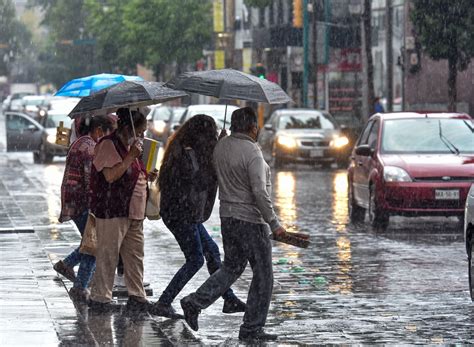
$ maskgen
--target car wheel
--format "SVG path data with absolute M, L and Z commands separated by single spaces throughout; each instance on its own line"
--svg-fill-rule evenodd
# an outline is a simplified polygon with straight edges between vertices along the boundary
M 281 168 L 284 164 L 284 160 L 277 155 L 275 153 L 272 157 L 272 165 L 275 168 Z
M 338 159 L 336 163 L 337 163 L 337 167 L 340 169 L 347 169 L 348 165 L 349 164 L 347 159 Z
M 375 194 L 376 189 L 374 185 L 370 186 L 369 210 L 369 218 L 371 225 L 375 228 L 379 229 L 384 230 L 388 227 L 389 221 L 389 214 L 378 206 L 377 201 Z
M 468 264 L 469 286 L 469 290 L 471 299 L 474 303 L 474 258 L 473 260 L 474 252 L 474 244 L 473 246 L 474 240 L 472 239 L 474 230 L 472 227 L 467 230 L 467 234 L 466 247 L 468 258 Z
M 356 204 L 353 193 L 353 190 L 351 182 L 349 182 L 348 197 L 348 208 L 350 220 L 353 223 L 360 223 L 364 221 L 366 212 L 366 209 Z
M 35 164 L 38 164 L 42 162 L 40 161 L 40 156 L 38 152 L 33 152 L 33 160 Z
M 53 159 L 54 156 L 50 154 L 47 153 L 44 145 L 43 143 L 40 147 L 38 155 L 38 163 L 40 163 L 47 164 L 52 163 Z

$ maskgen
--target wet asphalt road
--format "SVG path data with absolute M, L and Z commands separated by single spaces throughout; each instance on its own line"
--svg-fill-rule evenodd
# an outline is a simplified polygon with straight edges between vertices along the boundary
M 288 229 L 311 234 L 312 244 L 308 249 L 301 249 L 279 243 L 273 243 L 275 280 L 274 294 L 266 329 L 280 335 L 280 344 L 371 344 L 375 343 L 430 344 L 474 343 L 474 307 L 469 298 L 467 282 L 467 263 L 460 225 L 455 218 L 393 218 L 386 232 L 377 232 L 366 225 L 354 226 L 349 223 L 347 204 L 347 178 L 344 170 L 326 170 L 310 167 L 289 167 L 273 173 L 273 199 L 279 216 Z M 136 321 L 117 315 L 97 317 L 86 312 L 67 326 L 67 340 L 76 343 L 122 344 L 126 345 L 179 344 L 238 344 L 237 335 L 242 315 L 221 315 L 222 299 L 200 315 L 200 330 L 196 333 L 189 330 L 183 322 L 166 320 L 156 317 Z M 155 301 L 183 260 L 177 244 L 161 222 L 147 222 L 145 224 L 145 280 L 152 283 Z M 65 163 L 60 159 L 50 166 L 33 165 L 29 154 L 19 154 L 19 158 L 28 168 L 26 174 L 43 183 L 47 206 L 44 210 L 43 221 L 55 225 L 59 210 L 59 188 Z M 61 258 L 78 239 L 77 232 L 59 229 L 55 235 L 42 235 L 42 242 L 51 259 Z M 204 267 L 180 295 L 178 299 L 195 289 L 208 277 Z M 250 269 L 233 287 L 240 297 L 245 298 L 250 279 Z M 220 245 L 219 222 L 216 205 L 213 215 L 206 225 Z M 62 248 L 52 242 L 54 238 L 62 240 Z M 174 305 L 179 309 L 177 300 Z

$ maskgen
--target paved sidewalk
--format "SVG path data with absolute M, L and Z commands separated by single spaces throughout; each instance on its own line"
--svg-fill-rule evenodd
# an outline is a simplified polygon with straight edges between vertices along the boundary
M 20 162 L 0 153 L 0 294 L 0 344 L 5 346 L 14 345 L 55 345 L 69 341 L 68 333 L 81 318 L 78 314 L 68 295 L 63 282 L 57 278 L 56 273 L 52 270 L 51 262 L 44 250 L 39 234 L 44 233 L 55 233 L 40 216 L 45 212 L 45 198 L 37 182 L 26 177 L 24 173 L 25 169 Z M 69 233 L 75 232 L 72 226 L 68 224 Z

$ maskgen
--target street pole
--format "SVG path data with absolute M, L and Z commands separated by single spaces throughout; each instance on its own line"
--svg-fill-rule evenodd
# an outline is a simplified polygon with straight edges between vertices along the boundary
M 361 19 L 362 21 L 362 31 L 361 33 L 363 50 L 362 51 L 363 75 L 363 108 L 362 121 L 365 122 L 374 112 L 374 102 L 375 96 L 374 96 L 373 73 L 373 64 L 371 46 L 371 0 L 363 0 L 363 11 Z
M 309 30 L 308 7 L 308 0 L 303 0 L 303 40 L 304 58 L 303 81 L 303 106 L 308 108 L 308 84 L 309 64 L 308 60 L 309 50 Z
M 393 28 L 392 24 L 393 20 L 393 13 L 392 0 L 386 0 L 386 54 L 387 76 L 387 102 L 386 106 L 388 113 L 393 111 L 393 51 L 393 46 L 392 42 L 393 38 Z
M 403 44 L 402 46 L 403 48 L 401 56 L 402 57 L 401 61 L 402 65 L 401 64 L 402 75 L 401 92 L 402 100 L 401 111 L 405 111 L 406 107 L 405 87 L 406 69 L 406 36 L 407 14 L 407 5 L 405 1 L 405 0 L 403 2 Z
M 317 32 L 316 9 L 316 0 L 313 0 L 312 5 L 313 3 L 312 20 L 312 26 L 313 48 L 313 108 L 317 109 L 319 108 L 318 99 L 318 67 L 317 50 L 318 52 L 317 45 Z
M 325 29 L 324 34 L 324 62 L 325 68 L 323 73 L 324 77 L 324 98 L 325 110 L 329 112 L 329 80 L 328 76 L 329 66 L 329 48 L 330 26 L 327 24 L 330 22 L 331 8 L 330 9 L 331 4 L 330 0 L 324 0 L 324 20 L 325 24 L 324 25 Z

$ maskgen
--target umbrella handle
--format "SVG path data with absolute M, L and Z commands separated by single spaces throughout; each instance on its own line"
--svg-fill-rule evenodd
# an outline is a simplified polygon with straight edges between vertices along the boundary
M 136 134 L 135 130 L 134 123 L 131 111 L 130 112 L 130 108 L 128 108 L 130 118 L 131 122 L 132 129 L 134 138 L 135 141 L 136 139 Z
M 225 105 L 225 114 L 224 119 L 223 130 L 225 130 L 226 122 L 227 108 L 227 102 Z

